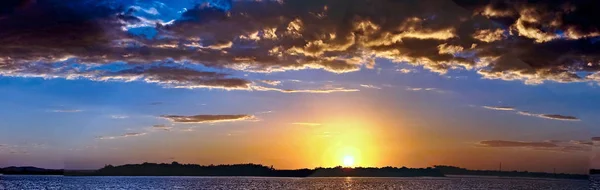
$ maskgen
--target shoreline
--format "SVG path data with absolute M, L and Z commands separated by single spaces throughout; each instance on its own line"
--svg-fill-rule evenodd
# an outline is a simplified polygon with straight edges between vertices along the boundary
M 211 175 L 204 176 L 182 175 L 66 175 L 44 174 L 0 174 L 0 177 L 5 176 L 41 176 L 64 177 L 133 177 L 154 177 L 163 178 L 173 177 L 196 178 L 277 178 L 290 179 L 297 178 L 301 179 L 306 178 L 399 178 L 422 179 L 437 179 L 460 178 L 479 178 L 486 179 L 484 178 L 493 179 L 519 179 L 542 180 L 589 180 L 589 177 L 596 176 L 600 176 L 600 174 L 592 175 L 588 175 L 587 174 L 588 178 L 565 178 L 543 177 L 533 177 L 511 176 L 499 176 L 477 175 L 456 175 L 434 176 L 399 176 L 395 177 L 367 176 L 319 176 L 311 177 L 313 176 L 304 177 L 282 176 L 237 176 L 233 175 L 229 176 L 215 176 L 217 175 L 209 176 Z

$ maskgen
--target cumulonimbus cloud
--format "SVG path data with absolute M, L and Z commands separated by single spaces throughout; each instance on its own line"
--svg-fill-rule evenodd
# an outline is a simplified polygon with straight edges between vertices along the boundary
M 171 115 L 162 115 L 160 117 L 168 120 L 175 123 L 212 123 L 227 122 L 231 122 L 249 120 L 255 119 L 255 116 L 251 115 L 195 115 L 191 116 Z
M 226 75 L 172 69 L 138 68 L 110 72 L 94 67 L 90 70 L 81 71 L 81 67 L 57 67 L 53 64 L 71 61 L 88 66 L 110 64 L 121 62 L 131 66 L 170 61 L 214 68 L 239 70 L 249 72 L 278 72 L 291 70 L 320 69 L 337 73 L 353 72 L 365 68 L 374 68 L 376 58 L 387 59 L 397 63 L 407 63 L 442 74 L 452 69 L 465 69 L 477 71 L 482 77 L 490 79 L 519 80 L 529 84 L 539 84 L 546 81 L 567 82 L 600 81 L 600 43 L 595 42 L 600 35 L 600 23 L 588 21 L 600 15 L 593 8 L 600 4 L 595 1 L 490 1 L 440 0 L 406 1 L 330 0 L 316 1 L 294 0 L 234 1 L 205 1 L 184 11 L 181 17 L 169 23 L 152 23 L 136 12 L 145 11 L 125 2 L 37 0 L 22 7 L 6 6 L 0 13 L 0 44 L 7 44 L 0 47 L 0 75 L 20 77 L 47 77 L 125 80 L 135 78 L 141 81 L 181 87 L 249 89 L 250 81 Z M 126 30 L 141 26 L 150 27 L 157 31 L 156 38 L 147 38 L 130 33 Z

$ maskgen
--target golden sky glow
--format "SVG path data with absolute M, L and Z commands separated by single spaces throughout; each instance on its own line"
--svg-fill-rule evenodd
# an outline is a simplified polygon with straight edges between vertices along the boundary
M 39 0 L 0 9 L 0 166 L 29 165 L 54 168 L 96 169 L 108 164 L 114 165 L 145 162 L 173 162 L 207 164 L 257 163 L 287 169 L 342 166 L 351 167 L 389 166 L 426 167 L 442 164 L 478 169 L 495 169 L 500 161 L 506 169 L 541 171 L 556 167 L 558 171 L 585 174 L 600 138 L 590 138 L 599 134 L 600 96 L 600 26 L 587 20 L 595 17 L 587 4 L 538 1 L 511 4 L 441 0 L 423 1 L 375 0 L 235 0 L 109 1 L 70 0 L 66 1 Z M 592 164 L 600 165 L 599 155 Z

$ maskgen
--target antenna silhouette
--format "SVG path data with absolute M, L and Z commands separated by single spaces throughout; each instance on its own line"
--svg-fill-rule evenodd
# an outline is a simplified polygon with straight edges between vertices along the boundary
M 499 170 L 501 173 L 502 169 L 502 162 L 500 162 L 499 165 Z

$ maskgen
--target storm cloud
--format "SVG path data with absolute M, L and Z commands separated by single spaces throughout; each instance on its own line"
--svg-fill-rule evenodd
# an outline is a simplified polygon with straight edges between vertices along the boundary
M 471 70 L 488 79 L 517 80 L 530 84 L 539 84 L 549 80 L 562 83 L 600 81 L 600 44 L 595 42 L 600 35 L 598 22 L 589 19 L 600 15 L 592 9 L 599 4 L 593 1 L 562 2 L 526 1 L 444 1 L 440 0 L 408 1 L 383 0 L 379 1 L 356 0 L 340 1 L 331 0 L 315 1 L 296 0 L 234 1 L 204 1 L 189 8 L 171 23 L 153 22 L 136 13 L 143 10 L 130 1 L 74 1 L 40 0 L 5 4 L 0 11 L 0 43 L 4 44 L 0 49 L 0 75 L 22 77 L 73 78 L 124 80 L 132 79 L 174 87 L 189 88 L 251 89 L 252 82 L 223 73 L 186 68 L 150 68 L 142 66 L 159 62 L 171 62 L 205 66 L 211 68 L 265 73 L 309 69 L 320 69 L 337 73 L 353 72 L 365 68 L 374 68 L 376 58 L 414 65 L 441 74 L 453 69 Z M 150 39 L 127 31 L 138 26 L 152 27 L 158 35 Z M 107 72 L 95 66 L 117 63 L 127 64 L 125 69 Z M 68 63 L 60 67 L 54 64 L 70 61 L 83 65 L 77 68 Z M 574 119 L 557 115 L 543 115 L 547 118 Z

